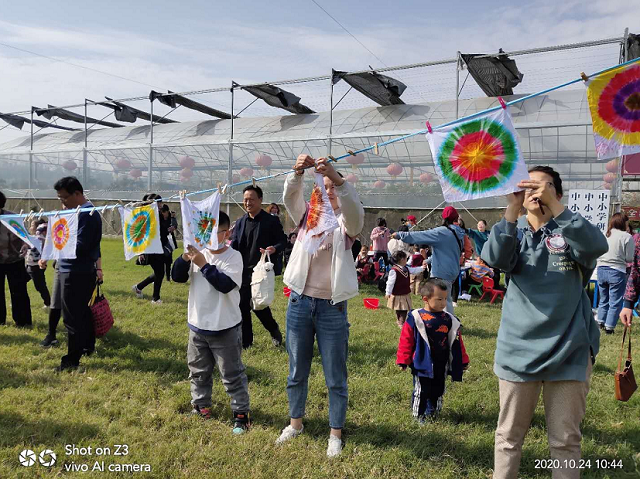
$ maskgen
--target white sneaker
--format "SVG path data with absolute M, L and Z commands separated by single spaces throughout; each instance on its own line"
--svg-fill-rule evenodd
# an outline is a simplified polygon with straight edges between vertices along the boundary
M 458 302 L 452 302 L 452 305 L 454 308 L 458 306 L 457 303 Z
M 342 440 L 334 435 L 330 435 L 328 442 L 327 455 L 330 458 L 336 457 L 340 455 L 342 451 L 343 445 Z
M 50 310 L 50 306 L 44 305 L 42 309 L 46 311 L 49 311 Z
M 134 293 L 138 299 L 143 299 L 143 292 L 137 288 L 137 285 L 133 285 L 132 288 L 131 288 Z
M 284 443 L 300 435 L 304 429 L 304 425 L 298 430 L 290 425 L 283 429 L 280 437 L 275 441 L 276 445 Z
M 160 299 L 156 300 L 152 300 L 151 303 L 151 304 L 156 305 L 160 305 L 162 304 L 162 300 Z

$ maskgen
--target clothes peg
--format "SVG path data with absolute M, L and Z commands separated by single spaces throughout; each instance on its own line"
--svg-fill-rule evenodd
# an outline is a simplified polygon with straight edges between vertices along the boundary
M 38 218 L 40 219 L 42 217 L 44 210 L 42 207 L 39 212 L 39 214 Z
M 337 162 L 337 160 L 331 155 L 326 156 L 333 162 Z
M 356 155 L 352 150 L 348 150 L 347 153 L 352 156 L 356 156 Z
M 226 194 L 226 192 L 228 188 L 228 186 L 230 185 L 226 184 L 222 187 L 221 193 L 222 195 Z
M 582 80 L 586 82 L 590 79 L 589 78 L 584 72 L 581 72 L 580 77 L 581 75 Z
M 218 191 L 222 194 L 222 184 L 223 183 L 219 182 L 217 184 Z
M 75 214 L 78 215 L 79 213 L 79 211 L 81 207 L 79 205 L 76 209 Z
M 22 216 L 23 214 L 23 209 L 21 209 L 19 215 Z
M 499 96 L 497 97 L 500 104 L 503 109 L 506 109 L 507 105 L 506 104 L 501 96 Z
M 94 213 L 96 209 L 95 207 L 94 207 L 89 214 L 89 216 L 92 216 Z
M 374 153 L 375 155 L 379 155 L 379 150 L 378 143 L 374 143 Z
M 429 121 L 426 121 L 425 123 L 428 131 L 431 135 L 433 132 L 433 130 L 431 125 Z
M 256 181 L 255 177 L 252 177 L 252 183 L 253 187 L 254 187 L 258 186 L 256 185 Z

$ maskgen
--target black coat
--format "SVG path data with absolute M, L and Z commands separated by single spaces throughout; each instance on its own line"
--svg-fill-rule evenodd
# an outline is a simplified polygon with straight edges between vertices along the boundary
M 281 275 L 283 267 L 283 253 L 287 242 L 287 238 L 283 231 L 283 227 L 278 217 L 269 214 L 263 211 L 259 215 L 258 227 L 256 232 L 257 238 L 256 244 L 258 248 L 265 248 L 272 246 L 276 248 L 276 254 L 271 257 L 274 264 L 274 271 L 276 275 Z M 231 247 L 238 251 L 242 236 L 244 232 L 248 214 L 246 214 L 236 221 L 233 233 Z

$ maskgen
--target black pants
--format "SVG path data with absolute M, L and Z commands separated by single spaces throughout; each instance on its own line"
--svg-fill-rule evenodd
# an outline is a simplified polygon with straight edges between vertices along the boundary
M 376 251 L 374 254 L 374 262 L 377 262 L 382 257 L 385 264 L 386 265 L 390 264 L 389 263 L 388 253 L 386 252 Z
M 442 408 L 443 397 L 446 387 L 446 373 L 447 359 L 433 361 L 433 369 L 434 377 L 430 378 L 415 375 L 413 378 L 414 382 L 414 389 L 411 403 L 414 417 L 420 418 L 427 416 L 436 417 Z
M 253 343 L 253 333 L 251 311 L 251 276 L 253 272 L 253 268 L 248 268 L 243 271 L 242 287 L 240 289 L 240 308 L 242 316 L 242 334 L 243 348 L 249 348 Z M 282 336 L 279 327 L 272 314 L 271 309 L 267 308 L 254 312 L 263 325 L 274 339 L 282 341 Z
M 29 275 L 33 281 L 35 289 L 39 292 L 43 301 L 45 306 L 50 306 L 51 302 L 51 298 L 46 282 L 45 275 L 45 271 L 38 266 L 27 266 L 27 271 Z
M 494 278 L 493 276 L 494 282 L 494 284 L 497 288 L 500 284 L 501 274 L 501 272 L 499 269 L 493 268 Z
M 94 352 L 95 347 L 95 332 L 90 309 L 88 305 L 96 284 L 96 273 L 69 273 L 59 272 L 59 277 L 61 293 L 63 322 L 68 332 L 68 354 L 62 357 L 61 366 L 78 366 L 82 354 Z
M 153 289 L 153 300 L 156 301 L 160 299 L 160 292 L 165 273 L 165 255 L 161 254 L 148 254 L 149 265 L 153 268 L 153 273 L 137 285 L 138 290 L 143 290 L 148 285 L 152 283 L 154 284 Z
M 28 276 L 25 270 L 25 264 L 23 258 L 19 261 L 14 263 L 4 264 L 0 264 L 0 324 L 5 324 L 7 314 L 5 292 L 5 277 L 8 281 L 11 299 L 12 311 L 12 316 L 17 326 L 27 326 L 32 324 L 32 318 L 30 305 L 30 301 L 27 290 L 27 284 Z
M 172 262 L 173 262 L 172 258 L 172 254 L 170 255 L 164 255 L 164 259 L 165 271 L 167 281 L 170 281 L 171 275 Z

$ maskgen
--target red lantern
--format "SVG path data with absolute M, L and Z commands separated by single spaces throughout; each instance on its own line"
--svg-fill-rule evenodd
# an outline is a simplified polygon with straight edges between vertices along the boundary
M 426 185 L 433 181 L 433 175 L 429 173 L 422 173 L 419 177 L 420 182 Z
M 245 167 L 240 170 L 240 175 L 242 175 L 244 177 L 249 178 L 253 176 L 253 169 L 249 167 Z
M 191 178 L 193 175 L 193 171 L 189 168 L 183 168 L 181 171 L 181 176 L 185 178 Z
M 116 164 L 117 168 L 124 170 L 130 169 L 131 167 L 132 166 L 130 161 L 126 159 L 121 158 L 116 161 Z
M 355 174 L 351 173 L 349 173 L 346 178 L 347 181 L 354 184 L 358 182 L 358 178 Z
M 182 168 L 193 168 L 195 165 L 195 160 L 192 158 L 188 156 L 183 156 L 179 158 L 179 163 Z
M 608 173 L 603 176 L 603 180 L 607 183 L 614 183 L 616 179 L 616 175 L 612 173 Z
M 267 155 L 259 155 L 256 159 L 256 164 L 262 168 L 266 168 L 270 166 L 271 165 L 273 161 L 271 157 Z
M 377 180 L 374 184 L 374 188 L 379 189 L 384 189 L 386 185 L 386 183 L 385 182 L 381 180 Z
M 361 153 L 359 153 L 354 156 L 355 155 L 349 155 L 346 159 L 347 163 L 351 164 L 352 165 L 359 165 L 363 163 L 365 159 L 364 155 Z
M 606 163 L 605 167 L 606 171 L 610 172 L 611 173 L 617 173 L 619 164 L 619 160 L 618 159 L 614 159 Z
M 396 163 L 391 163 L 393 164 L 388 165 L 386 170 L 388 174 L 395 178 L 396 177 L 402 173 L 403 169 L 403 168 L 400 164 Z
M 62 164 L 63 168 L 69 171 L 72 171 L 76 169 L 77 168 L 77 164 L 72 160 L 67 160 Z
M 604 189 L 611 190 L 613 186 L 613 184 L 611 183 L 605 182 L 602 186 Z
M 129 175 L 134 178 L 140 178 L 142 175 L 142 170 L 138 169 L 132 169 L 131 171 L 130 169 Z

